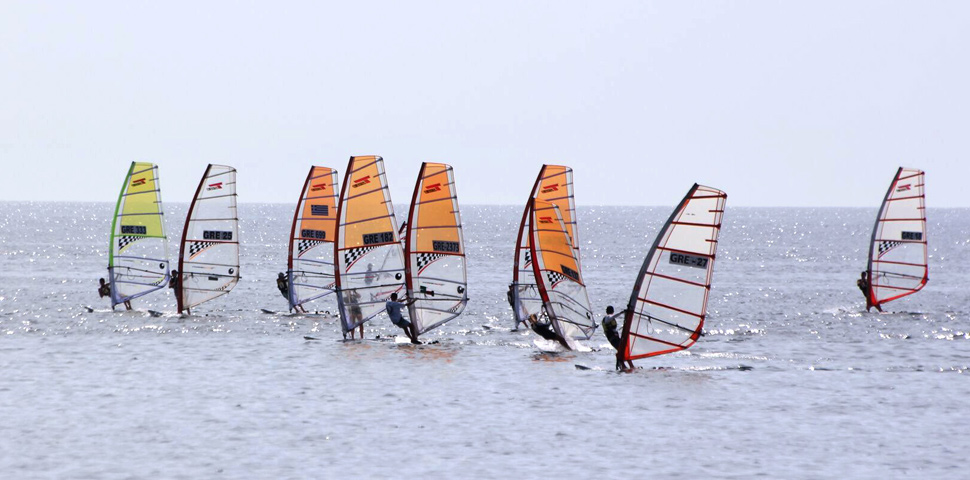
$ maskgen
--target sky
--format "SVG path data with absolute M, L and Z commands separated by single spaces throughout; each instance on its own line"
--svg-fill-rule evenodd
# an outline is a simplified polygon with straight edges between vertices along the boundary
M 729 206 L 878 206 L 898 166 L 925 169 L 928 207 L 970 207 L 964 191 L 970 138 L 970 2 L 821 1 L 673 2 L 634 1 L 346 2 L 286 1 L 46 2 L 3 0 L 0 13 L 0 200 L 115 201 L 131 160 L 158 163 L 165 202 L 188 202 L 208 162 L 237 167 L 239 201 L 295 203 L 308 168 L 314 164 L 345 170 L 350 155 L 383 155 L 394 202 L 407 203 L 422 160 L 453 164 L 461 204 L 523 204 L 543 162 L 573 166 L 578 205 L 675 205 L 695 181 L 727 191 Z

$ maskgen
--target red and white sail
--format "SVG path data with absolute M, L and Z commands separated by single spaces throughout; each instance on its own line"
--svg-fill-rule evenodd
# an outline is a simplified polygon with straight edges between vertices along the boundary
M 627 306 L 618 359 L 628 361 L 683 350 L 693 345 L 702 333 L 715 260 L 718 238 L 727 195 L 723 191 L 695 184 L 670 216 L 650 249 L 642 266 Z
M 178 266 L 180 280 L 176 292 L 179 313 L 183 311 L 228 293 L 239 281 L 239 233 L 236 200 L 236 170 L 228 166 L 209 164 L 203 176 L 189 209 L 183 231 Z
M 924 171 L 900 167 L 889 188 L 879 211 L 872 235 L 867 269 L 870 286 L 869 290 L 870 302 L 874 305 L 879 305 L 919 291 L 927 283 L 928 277 L 927 225 L 925 212 Z

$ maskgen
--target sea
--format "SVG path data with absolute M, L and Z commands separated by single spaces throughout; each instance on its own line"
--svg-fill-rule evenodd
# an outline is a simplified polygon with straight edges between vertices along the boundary
M 970 478 L 967 468 L 970 381 L 970 209 L 928 208 L 929 284 L 920 293 L 886 304 L 884 313 L 867 313 L 855 281 L 865 265 L 876 208 L 734 208 L 728 199 L 703 337 L 690 350 L 635 362 L 640 369 L 625 373 L 614 371 L 614 353 L 599 330 L 583 351 L 556 351 L 529 331 L 515 331 L 506 294 L 521 206 L 463 206 L 470 300 L 464 315 L 422 338 L 432 344 L 412 346 L 385 317 L 368 323 L 365 341 L 343 341 L 331 296 L 311 306 L 320 314 L 290 314 L 274 283 L 277 272 L 285 271 L 291 204 L 241 204 L 241 281 L 229 294 L 194 309 L 191 316 L 176 315 L 174 298 L 168 289 L 134 301 L 134 311 L 113 310 L 97 294 L 98 278 L 106 276 L 108 236 L 113 203 L 0 203 L 0 477 L 14 479 L 268 478 Z M 578 211 L 583 269 L 594 311 L 625 305 L 646 252 L 674 204 L 656 207 L 580 207 Z M 174 260 L 187 204 L 168 203 L 165 216 Z

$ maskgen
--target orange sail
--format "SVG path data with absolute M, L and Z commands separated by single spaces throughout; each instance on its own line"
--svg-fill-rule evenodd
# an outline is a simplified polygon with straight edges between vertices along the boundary
M 569 339 L 576 338 L 589 339 L 595 328 L 587 291 L 582 276 L 577 251 L 572 244 L 567 228 L 559 209 L 555 204 L 534 198 L 532 204 L 529 235 L 532 258 L 533 273 L 543 304 L 543 309 L 557 334 L 569 343 Z
M 513 269 L 513 280 L 510 289 L 510 297 L 517 325 L 525 322 L 528 317 L 541 311 L 543 302 L 538 290 L 533 272 L 529 238 L 531 200 L 536 199 L 551 203 L 558 208 L 574 251 L 577 264 L 581 263 L 579 252 L 579 244 L 573 184 L 573 173 L 570 167 L 555 165 L 543 165 L 538 175 L 522 216 L 517 238 Z
M 336 232 L 337 196 L 337 171 L 327 167 L 312 166 L 307 176 L 295 212 L 290 234 L 287 276 L 290 309 L 333 293 L 335 286 L 333 254 L 333 243 Z
M 341 190 L 338 206 L 334 253 L 336 261 L 335 284 L 343 331 L 348 332 L 384 311 L 386 302 L 392 294 L 404 290 L 404 254 L 398 235 L 398 228 L 387 184 L 382 158 L 378 156 L 356 156 L 350 158 Z
M 461 315 L 468 301 L 464 241 L 452 166 L 439 163 L 423 163 L 416 182 L 404 238 L 406 259 L 405 268 L 408 299 L 416 301 L 409 305 L 409 315 L 417 336 Z

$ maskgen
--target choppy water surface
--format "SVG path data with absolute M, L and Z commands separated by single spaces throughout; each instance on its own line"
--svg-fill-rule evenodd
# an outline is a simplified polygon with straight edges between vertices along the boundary
M 884 477 L 951 478 L 964 475 L 970 359 L 970 210 L 930 209 L 930 284 L 918 294 L 890 304 L 885 314 L 866 314 L 854 281 L 864 264 L 875 209 L 733 209 L 728 203 L 705 336 L 689 351 L 637 363 L 645 369 L 625 375 L 613 372 L 613 353 L 598 332 L 590 352 L 548 354 L 536 347 L 532 333 L 509 331 L 512 316 L 504 297 L 520 208 L 464 206 L 471 301 L 464 316 L 425 339 L 441 342 L 417 347 L 392 341 L 341 342 L 338 324 L 330 317 L 263 313 L 260 309 L 285 310 L 285 301 L 275 289 L 275 273 L 284 270 L 291 205 L 242 205 L 242 281 L 231 294 L 201 307 L 191 317 L 151 316 L 147 310 L 174 311 L 174 299 L 167 290 L 135 302 L 136 312 L 113 312 L 96 296 L 97 278 L 104 275 L 111 204 L 0 203 L 0 465 L 5 478 L 283 478 L 377 476 L 442 478 L 522 475 L 557 477 Z M 656 208 L 580 207 L 585 275 L 595 310 L 624 305 L 646 250 L 671 207 Z M 186 205 L 169 204 L 168 227 L 175 249 Z M 369 326 L 367 336 L 387 338 L 400 332 L 384 318 Z M 323 300 L 318 308 L 332 311 L 332 300 Z

